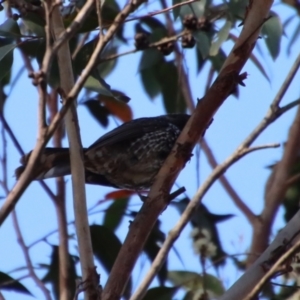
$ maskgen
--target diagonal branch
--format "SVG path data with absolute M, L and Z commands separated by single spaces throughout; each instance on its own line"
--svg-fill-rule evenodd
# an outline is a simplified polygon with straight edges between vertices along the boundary
M 219 178 L 220 181 L 224 188 L 231 198 L 234 203 L 240 210 L 244 215 L 246 217 L 250 224 L 254 224 L 254 219 L 255 221 L 256 217 L 254 214 L 241 198 L 232 186 L 225 175 L 223 173 Z M 204 138 L 200 141 L 201 147 L 205 153 L 209 163 L 212 168 L 214 169 L 218 164 L 213 154 L 211 149 L 205 139 Z
M 281 146 L 278 144 L 273 144 L 269 145 L 265 145 L 253 147 L 249 148 L 242 145 L 228 158 L 221 164 L 215 167 L 212 172 L 198 190 L 191 200 L 177 223 L 172 229 L 169 233 L 152 264 L 150 269 L 144 278 L 141 284 L 133 295 L 129 300 L 137 300 L 142 299 L 155 276 L 160 269 L 173 245 L 189 221 L 192 214 L 202 200 L 204 196 L 211 186 L 219 179 L 222 174 L 224 174 L 229 167 L 246 155 L 252 152 L 263 149 L 275 148 Z
M 97 60 L 99 55 L 110 40 L 114 35 L 128 15 L 137 8 L 140 4 L 144 2 L 143 0 L 135 0 L 128 3 L 120 12 L 116 17 L 114 22 L 107 31 L 105 36 L 99 40 L 93 53 L 88 63 L 82 73 L 79 79 L 67 96 L 64 104 L 60 111 L 56 115 L 44 135 L 39 137 L 35 147 L 31 154 L 26 168 L 20 177 L 13 189 L 7 197 L 7 198 L 0 210 L 0 225 L 3 223 L 16 204 L 19 199 L 31 181 L 31 177 L 36 166 L 37 166 L 39 157 L 43 149 L 59 125 L 69 108 L 80 91 L 92 70 L 97 63 Z M 61 37 L 57 43 L 57 45 L 61 45 Z M 87 0 L 86 5 L 90 2 L 94 0 Z M 43 66 L 48 65 L 44 60 Z M 58 51 L 59 46 L 57 46 Z
M 224 65 L 217 78 L 203 99 L 199 101 L 195 110 L 179 137 L 171 153 L 166 160 L 159 172 L 147 198 L 135 219 L 131 225 L 127 236 L 112 269 L 102 295 L 102 300 L 115 300 L 119 299 L 129 278 L 135 263 L 158 217 L 168 204 L 168 197 L 170 190 L 182 168 L 190 157 L 191 151 L 207 127 L 215 113 L 223 103 L 236 85 L 245 77 L 238 75 L 246 62 L 256 42 L 260 29 L 266 18 L 273 1 L 265 1 L 253 0 L 250 5 L 244 27 L 239 38 L 224 64 Z
M 290 129 L 287 141 L 282 158 L 273 170 L 266 185 L 265 192 L 265 205 L 259 219 L 255 224 L 252 243 L 250 250 L 251 253 L 262 253 L 268 245 L 271 229 L 274 219 L 285 193 L 287 187 L 286 182 L 290 175 L 290 170 L 299 154 L 300 144 L 300 108 L 298 105 L 296 116 Z M 274 99 L 267 116 L 264 121 L 266 127 L 270 121 L 274 121 L 278 115 L 280 115 L 298 103 L 295 101 L 279 109 L 280 102 L 293 79 L 300 65 L 300 53 L 294 63 L 286 79 L 282 85 Z M 248 258 L 247 265 L 251 265 L 254 260 L 253 256 Z M 253 132 L 253 135 L 257 135 L 257 132 Z
M 176 43 L 174 48 L 176 61 L 179 77 L 179 87 L 183 95 L 188 108 L 189 108 L 190 112 L 194 111 L 195 107 L 189 82 L 188 77 L 182 62 L 183 60 L 183 56 L 177 44 Z M 229 195 L 235 204 L 241 211 L 252 225 L 256 217 L 254 214 L 237 193 L 230 183 L 224 174 L 219 178 L 219 179 L 225 190 Z M 210 148 L 205 138 L 201 138 L 199 143 L 206 156 L 211 167 L 214 169 L 218 164 L 211 149 Z M 170 34 L 173 35 L 175 31 L 172 21 L 169 15 L 170 14 L 166 14 L 166 18 Z M 211 83 L 213 73 L 211 68 L 207 83 L 210 83 L 206 89 L 207 91 Z M 163 8 L 167 7 L 166 6 L 166 0 L 161 0 Z

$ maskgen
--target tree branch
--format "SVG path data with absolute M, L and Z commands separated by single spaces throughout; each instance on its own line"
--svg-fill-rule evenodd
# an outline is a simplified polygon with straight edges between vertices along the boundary
M 254 227 L 253 238 L 250 250 L 251 253 L 262 253 L 268 245 L 270 232 L 275 216 L 283 198 L 287 187 L 286 182 L 289 177 L 291 168 L 295 161 L 299 153 L 300 145 L 300 107 L 298 107 L 297 114 L 289 132 L 288 138 L 281 161 L 274 167 L 266 185 L 265 192 L 265 205 L 259 219 L 257 219 Z M 292 67 L 287 77 L 274 99 L 269 110 L 269 114 L 264 121 L 265 121 L 265 126 L 268 126 L 269 122 L 272 122 L 285 111 L 287 107 L 289 108 L 292 106 L 288 105 L 282 108 L 279 108 L 279 104 L 293 79 L 300 65 L 300 54 L 299 54 Z M 252 264 L 254 260 L 254 257 L 249 257 L 247 263 L 248 266 Z M 257 134 L 257 132 L 253 132 L 253 136 Z M 290 104 L 294 104 L 298 102 L 293 102 Z
M 49 291 L 46 287 L 44 283 L 39 279 L 34 270 L 29 253 L 28 248 L 25 243 L 22 235 L 20 227 L 18 221 L 17 215 L 15 210 L 13 210 L 12 215 L 13 224 L 16 232 L 18 242 L 22 250 L 23 254 L 25 258 L 27 268 L 30 276 L 43 293 L 46 300 L 51 300 L 50 292 Z
M 39 157 L 43 149 L 51 137 L 65 115 L 71 105 L 83 86 L 93 68 L 97 63 L 97 58 L 109 41 L 120 27 L 122 23 L 131 12 L 143 2 L 143 0 L 135 0 L 128 3 L 120 12 L 116 17 L 114 22 L 107 31 L 105 36 L 103 39 L 99 40 L 93 53 L 86 67 L 83 71 L 79 79 L 67 96 L 65 103 L 61 109 L 56 115 L 47 129 L 47 133 L 43 137 L 39 137 L 35 147 L 31 154 L 26 167 L 13 189 L 9 194 L 6 200 L 0 210 L 0 225 L 4 222 L 7 217 L 16 204 L 22 194 L 30 183 L 31 181 L 31 177 L 38 162 Z M 88 0 L 85 5 L 75 19 L 72 24 L 79 18 L 84 7 L 94 0 Z M 48 57 L 44 59 L 43 63 L 44 69 L 48 64 L 49 56 L 48 52 Z M 61 37 L 57 43 L 56 49 L 60 48 L 62 41 L 62 37 Z M 66 37 L 70 37 L 67 33 Z M 66 32 L 69 32 L 67 28 Z M 63 33 L 62 36 L 65 36 Z
M 219 179 L 224 188 L 231 198 L 233 202 L 236 206 L 242 212 L 249 222 L 249 223 L 253 225 L 256 218 L 255 214 L 250 210 L 250 209 L 240 197 L 232 186 L 227 179 L 226 175 L 221 175 Z M 205 153 L 209 163 L 212 168 L 214 169 L 218 164 L 212 152 L 212 151 L 204 138 L 200 141 L 200 143 L 201 147 Z
M 225 173 L 227 169 L 240 159 L 246 155 L 257 150 L 273 148 L 279 147 L 279 144 L 273 144 L 269 145 L 265 145 L 248 148 L 243 145 L 239 146 L 236 151 L 220 165 L 216 166 L 212 172 L 193 197 L 184 211 L 176 225 L 172 228 L 163 244 L 155 258 L 152 264 L 150 269 L 144 278 L 142 282 L 136 291 L 129 300 L 135 300 L 142 299 L 155 276 L 160 269 L 173 245 L 177 239 L 180 235 L 182 231 L 189 221 L 192 215 L 201 202 L 204 196 L 209 189 L 213 184 L 213 183 L 219 179 L 221 175 Z
M 135 263 L 158 217 L 168 204 L 168 196 L 171 188 L 179 173 L 189 158 L 193 148 L 209 124 L 214 114 L 223 103 L 232 90 L 243 78 L 239 73 L 247 60 L 254 46 L 261 27 L 269 11 L 272 1 L 263 1 L 253 0 L 249 8 L 244 27 L 238 40 L 215 81 L 203 99 L 199 101 L 195 110 L 179 137 L 171 153 L 168 157 L 160 170 L 145 202 L 130 227 L 129 232 L 115 262 L 102 295 L 102 300 L 115 300 L 119 299 L 132 271 Z
M 299 250 L 300 246 L 300 240 L 297 241 L 297 242 L 284 253 L 282 255 L 273 265 L 266 273 L 261 279 L 247 296 L 244 300 L 249 300 L 254 299 L 254 298 L 259 292 L 267 282 L 267 281 L 271 279 L 273 275 L 277 272 L 278 268 L 288 259 L 290 258 Z M 284 269 L 287 269 L 286 266 L 283 266 Z
M 179 76 L 179 86 L 183 95 L 188 108 L 189 108 L 190 112 L 194 111 L 195 107 L 192 96 L 192 94 L 187 74 L 184 68 L 183 60 L 183 56 L 177 44 L 174 47 L 176 63 Z M 241 211 L 243 213 L 250 223 L 254 223 L 255 216 L 253 213 L 237 193 L 227 179 L 225 175 L 222 175 L 219 179 L 225 190 L 229 195 L 235 204 Z M 215 158 L 213 153 L 204 137 L 199 142 L 201 147 L 205 154 L 212 169 L 214 169 L 218 164 Z M 169 15 L 170 14 L 166 14 L 166 18 L 168 26 L 169 33 L 174 36 L 175 30 L 171 19 Z M 213 76 L 212 67 L 207 82 L 206 91 L 207 91 L 212 82 Z M 166 4 L 165 0 L 161 0 L 163 8 L 165 8 Z
M 75 220 L 75 224 L 81 265 L 82 277 L 86 287 L 85 292 L 85 299 L 100 299 L 98 291 L 99 278 L 95 271 L 90 233 L 88 219 L 85 190 L 85 173 L 83 159 L 83 153 L 79 129 L 78 119 L 76 109 L 76 101 L 73 102 L 65 117 L 66 127 L 69 143 L 71 168 L 73 197 Z M 61 87 L 65 93 L 68 93 L 74 85 L 74 76 L 72 68 L 70 49 L 68 43 L 64 43 L 61 47 L 57 54 Z M 68 287 L 68 280 L 69 260 L 67 251 L 60 251 L 60 254 L 63 254 L 63 260 L 65 267 L 60 269 L 63 273 L 62 275 L 65 281 L 62 285 L 63 290 L 60 291 L 60 299 L 71 299 L 71 291 Z M 58 7 L 54 7 L 51 19 L 51 27 L 54 39 L 57 39 L 65 30 L 62 18 Z

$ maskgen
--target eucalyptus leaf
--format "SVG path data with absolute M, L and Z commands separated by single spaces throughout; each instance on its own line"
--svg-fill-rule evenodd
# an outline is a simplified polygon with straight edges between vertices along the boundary
M 197 46 L 201 54 L 203 59 L 205 59 L 208 57 L 210 48 L 211 47 L 211 43 L 210 39 L 206 33 L 202 31 L 196 31 L 194 32 L 193 33 L 193 37 L 195 38 Z
M 232 22 L 228 20 L 224 23 L 224 25 L 223 26 L 217 34 L 217 38 L 213 41 L 210 48 L 209 53 L 210 56 L 214 56 L 218 54 L 219 50 L 222 45 L 228 38 L 230 31 L 232 27 Z
M 1 46 L 0 49 L 0 71 L 1 69 L 0 76 L 0 80 L 2 80 L 10 71 L 12 66 L 13 60 L 13 51 L 16 47 L 16 45 L 14 44 L 6 44 L 8 45 Z
M 0 272 L 0 290 L 13 291 L 29 295 L 32 295 L 26 287 L 17 280 L 16 280 L 7 274 L 2 272 Z
M 281 40 L 283 33 L 283 27 L 279 17 L 274 13 L 272 13 L 272 17 L 266 22 L 264 24 L 262 28 L 262 32 L 265 38 L 265 41 L 269 51 L 274 61 L 278 56 L 280 51 L 280 49 Z
M 11 18 L 9 18 L 5 20 L 5 22 L 0 25 L 0 36 L 4 37 L 8 37 L 13 38 L 20 37 L 21 35 L 18 23 L 14 20 Z

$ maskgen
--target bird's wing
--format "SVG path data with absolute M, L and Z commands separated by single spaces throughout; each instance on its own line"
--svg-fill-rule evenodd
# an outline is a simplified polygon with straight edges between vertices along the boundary
M 169 124 L 167 120 L 163 118 L 159 118 L 143 118 L 135 120 L 125 123 L 122 125 L 107 133 L 101 137 L 88 148 L 89 149 L 96 147 L 101 147 L 114 144 L 119 143 L 125 140 L 127 141 L 133 139 L 140 137 L 148 132 L 155 131 L 156 129 L 160 129 L 168 126 Z

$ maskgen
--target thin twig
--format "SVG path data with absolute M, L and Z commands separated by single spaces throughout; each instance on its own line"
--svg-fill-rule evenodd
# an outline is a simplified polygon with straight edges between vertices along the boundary
M 253 223 L 256 218 L 254 214 L 241 198 L 236 191 L 229 182 L 226 176 L 222 175 L 219 179 L 224 188 L 231 198 L 234 203 L 240 210 L 248 220 L 250 224 L 254 224 Z M 205 154 L 209 163 L 212 168 L 215 168 L 218 164 L 214 155 L 206 140 L 203 138 L 200 142 L 201 147 Z
M 75 59 L 77 55 L 84 45 L 85 43 L 88 39 L 90 35 L 90 33 L 88 32 L 86 33 L 85 33 L 79 42 L 76 46 L 76 47 L 72 54 L 72 60 L 76 60 Z
M 161 45 L 178 40 L 181 37 L 187 34 L 188 32 L 189 31 L 185 30 L 184 31 L 180 33 L 170 37 L 164 37 L 160 40 L 156 42 L 150 44 L 144 49 L 137 49 L 136 48 L 126 51 L 122 53 L 118 53 L 114 54 L 104 57 L 99 60 L 99 63 L 115 59 L 126 55 L 135 53 L 139 51 L 143 51 L 143 50 L 152 48 L 156 48 Z
M 17 215 L 15 210 L 13 210 L 12 215 L 12 219 L 14 228 L 16 233 L 17 239 L 23 253 L 28 271 L 30 276 L 35 283 L 41 290 L 47 300 L 51 300 L 50 292 L 49 291 L 44 284 L 38 277 L 35 272 L 32 263 L 29 253 L 28 247 L 26 247 L 21 231 L 18 220 Z M 10 193 L 9 192 L 7 180 L 7 164 L 6 166 L 7 158 L 7 145 L 5 135 L 5 126 L 2 122 L 2 127 L 1 129 L 2 133 L 3 151 L 3 155 L 1 161 L 3 177 L 1 184 L 6 194 Z
M 130 300 L 137 300 L 141 299 L 146 292 L 148 287 L 161 267 L 174 243 L 177 239 L 184 228 L 189 221 L 192 214 L 202 200 L 204 196 L 214 182 L 218 180 L 221 175 L 226 172 L 226 170 L 236 162 L 246 155 L 250 153 L 258 150 L 265 149 L 274 148 L 279 146 L 279 144 L 273 144 L 269 145 L 256 146 L 251 148 L 241 145 L 222 163 L 217 166 L 208 177 L 192 198 L 176 225 L 172 228 L 152 264 L 148 272 L 140 285 L 133 295 L 131 296 Z
M 31 176 L 38 162 L 39 157 L 43 149 L 51 137 L 63 118 L 76 97 L 81 90 L 90 73 L 97 62 L 99 55 L 110 40 L 119 28 L 121 24 L 131 12 L 143 2 L 143 0 L 136 0 L 127 4 L 116 17 L 114 22 L 107 31 L 105 37 L 98 42 L 94 51 L 88 63 L 82 73 L 79 79 L 70 92 L 67 97 L 66 102 L 59 112 L 55 117 L 47 129 L 47 133 L 42 138 L 38 140 L 34 149 L 31 154 L 25 170 L 21 175 L 18 181 L 8 196 L 0 210 L 0 225 L 2 224 L 16 204 L 20 197 L 31 181 Z M 54 49 L 58 50 L 61 46 L 67 40 L 70 35 L 74 34 L 73 29 L 75 25 L 70 29 L 66 29 L 65 33 L 61 34 L 58 41 L 56 41 L 52 49 L 52 52 L 46 57 L 44 57 L 43 64 L 43 71 L 48 70 L 51 61 L 55 53 Z M 86 16 L 82 16 L 83 11 L 89 12 L 91 8 L 88 4 L 93 4 L 94 0 L 88 0 L 78 14 L 72 24 L 80 19 L 82 23 Z
M 34 270 L 29 253 L 28 249 L 25 244 L 21 231 L 18 221 L 17 215 L 15 210 L 13 210 L 12 215 L 13 225 L 15 229 L 17 237 L 18 242 L 21 248 L 25 258 L 27 268 L 30 276 L 33 280 L 35 283 L 40 289 L 44 295 L 45 299 L 50 300 L 52 299 L 49 291 L 46 287 L 44 283 L 39 279 Z
M 145 18 L 151 17 L 160 14 L 167 13 L 175 8 L 190 4 L 196 2 L 200 2 L 200 0 L 190 0 L 188 1 L 187 1 L 175 4 L 171 6 L 163 8 L 163 9 L 157 11 L 151 12 L 145 15 L 141 16 L 139 16 L 127 19 L 125 22 L 131 22 L 129 21 L 139 20 Z
M 22 157 L 25 153 L 17 139 L 8 123 L 7 122 L 2 112 L 0 112 L 0 119 L 5 129 L 12 141 L 14 145 Z M 50 198 L 51 198 L 54 202 L 56 197 L 55 195 L 49 187 L 44 181 L 39 181 L 39 182 L 46 192 Z
M 298 156 L 300 145 L 300 107 L 298 106 L 297 112 L 294 120 L 291 126 L 286 144 L 284 150 L 282 158 L 273 169 L 266 184 L 264 197 L 265 203 L 264 208 L 260 216 L 259 221 L 255 224 L 254 229 L 253 237 L 251 245 L 250 252 L 261 253 L 267 248 L 269 241 L 269 237 L 274 219 L 286 191 L 287 186 L 285 184 L 289 177 L 291 168 Z M 261 125 L 265 127 L 283 113 L 297 104 L 297 100 L 280 109 L 279 105 L 284 95 L 291 83 L 300 65 L 300 54 L 299 54 L 292 66 L 287 76 L 274 99 L 269 110 L 269 113 Z M 250 256 L 246 264 L 249 266 L 255 261 Z M 257 135 L 258 132 L 253 132 L 253 136 Z M 245 141 L 246 145 L 249 141 Z
M 99 27 L 99 39 L 103 38 L 104 34 L 103 30 L 102 15 L 102 3 L 105 3 L 100 0 L 95 2 L 97 14 L 98 23 Z
M 271 245 L 267 247 L 269 239 L 270 231 L 274 218 L 282 199 L 286 187 L 286 181 L 289 175 L 289 171 L 298 150 L 300 146 L 296 146 L 299 142 L 300 114 L 300 107 L 298 107 L 298 111 L 294 122 L 290 130 L 290 136 L 288 139 L 290 145 L 286 145 L 281 163 L 281 172 L 273 171 L 273 176 L 271 175 L 270 179 L 266 186 L 265 207 L 257 222 L 254 227 L 253 237 L 250 253 L 262 253 L 258 259 L 248 257 L 248 265 L 251 265 L 240 278 L 221 298 L 222 300 L 241 299 L 248 293 L 252 291 L 253 287 L 257 284 L 264 275 L 261 269 L 261 264 L 268 259 L 272 252 L 282 245 L 282 241 L 288 240 L 298 232 L 300 214 L 299 210 L 295 215 L 279 233 L 274 240 Z M 287 90 L 283 85 L 289 85 L 295 74 L 296 66 L 299 67 L 300 59 L 300 54 L 294 64 L 288 76 L 289 80 L 285 80 L 280 90 L 274 99 L 268 112 L 264 119 L 244 142 L 247 145 L 251 144 L 257 137 L 266 127 L 280 116 L 281 112 L 285 112 L 298 104 L 297 101 L 292 102 L 293 105 L 287 105 L 279 109 L 280 102 L 283 96 L 283 91 Z M 275 179 L 274 174 L 280 175 Z

